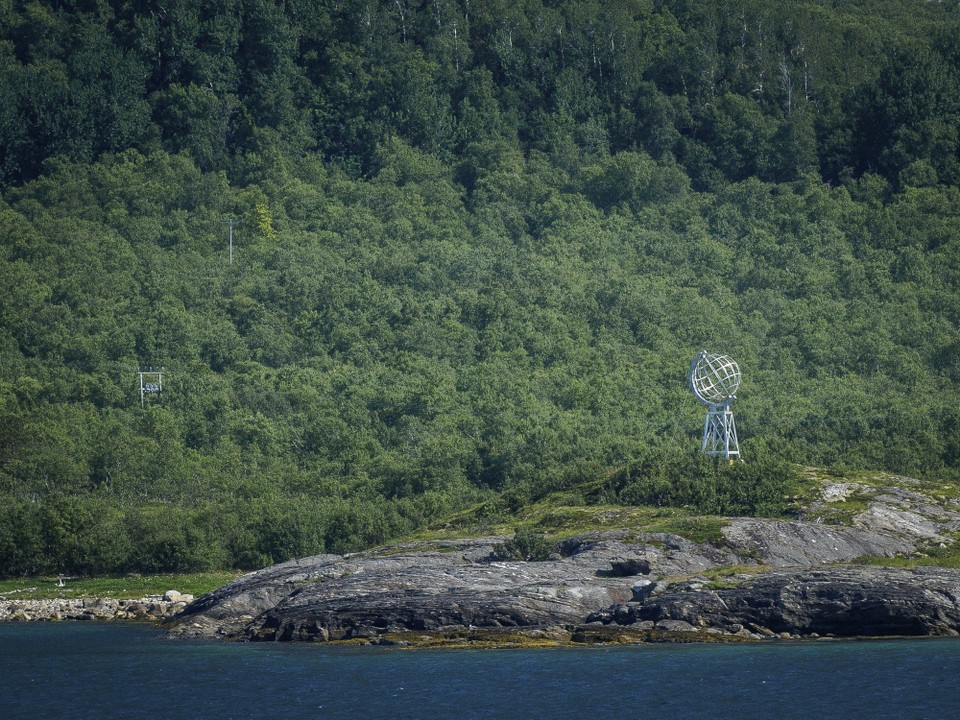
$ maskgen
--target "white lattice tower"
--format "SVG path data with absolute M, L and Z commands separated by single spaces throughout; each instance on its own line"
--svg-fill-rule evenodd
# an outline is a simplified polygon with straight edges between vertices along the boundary
M 741 375 L 739 367 L 733 359 L 725 355 L 708 352 L 704 350 L 695 359 L 691 365 L 689 375 L 690 390 L 708 409 L 703 431 L 702 452 L 712 456 L 719 456 L 731 461 L 741 458 L 734 418 L 729 406 L 736 399 L 735 394 L 741 382 Z
M 161 393 L 163 389 L 162 385 L 163 381 L 163 368 L 158 368 L 139 366 L 138 372 L 140 383 L 140 390 L 141 406 L 143 407 L 145 403 L 145 396 L 149 394 Z

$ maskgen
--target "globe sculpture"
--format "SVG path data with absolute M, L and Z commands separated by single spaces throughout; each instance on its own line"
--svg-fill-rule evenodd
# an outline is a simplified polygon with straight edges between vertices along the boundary
M 708 352 L 704 349 L 694 360 L 690 367 L 689 376 L 690 389 L 698 400 L 708 407 L 702 442 L 702 452 L 712 456 L 721 456 L 731 462 L 740 458 L 740 454 L 733 414 L 729 407 L 736 398 L 735 394 L 741 382 L 741 375 L 739 367 L 733 359 L 726 355 Z

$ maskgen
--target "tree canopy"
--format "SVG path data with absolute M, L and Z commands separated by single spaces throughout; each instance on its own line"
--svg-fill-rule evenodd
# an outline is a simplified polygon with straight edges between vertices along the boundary
M 686 368 L 702 347 L 731 354 L 745 372 L 736 411 L 744 456 L 837 467 L 960 477 L 960 4 L 889 0 L 781 2 L 406 0 L 223 0 L 214 3 L 30 2 L 0 4 L 0 574 L 254 567 L 308 553 L 352 550 L 402 534 L 484 499 L 522 501 L 633 467 L 610 485 L 617 502 L 683 502 L 682 490 L 663 486 L 669 471 L 700 477 L 677 453 L 697 450 L 703 411 L 686 389 Z M 139 403 L 139 365 L 164 366 L 164 391 Z M 766 497 L 717 504 L 718 511 L 762 511 Z M 236 218 L 233 264 L 228 263 L 226 218 Z

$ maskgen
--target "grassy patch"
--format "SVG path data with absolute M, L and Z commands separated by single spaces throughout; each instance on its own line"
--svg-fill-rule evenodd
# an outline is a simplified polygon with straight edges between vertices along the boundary
M 773 570 L 770 565 L 760 564 L 762 565 L 734 565 L 709 568 L 699 574 L 711 581 L 706 585 L 710 590 L 728 589 L 742 586 L 748 576 L 762 574 Z
M 932 543 L 910 555 L 890 557 L 876 556 L 864 556 L 852 561 L 856 564 L 901 568 L 931 567 L 960 568 L 960 533 L 953 533 L 948 535 L 948 539 L 942 546 L 938 543 Z
M 599 503 L 606 481 L 592 481 L 564 490 L 550 493 L 528 504 L 511 504 L 502 497 L 496 497 L 445 519 L 399 541 L 431 541 L 493 535 L 511 537 L 518 528 L 528 528 L 544 534 L 550 540 L 557 541 L 592 532 L 625 529 L 635 541 L 644 532 L 672 533 L 695 542 L 724 542 L 722 531 L 727 522 L 724 517 L 698 512 L 691 506 L 683 507 Z M 786 474 L 782 506 L 786 517 L 802 517 L 830 524 L 849 525 L 855 516 L 867 509 L 874 496 L 885 488 L 898 487 L 925 494 L 934 502 L 944 506 L 960 495 L 960 483 L 940 479 L 917 480 L 877 471 L 831 471 L 810 467 L 791 466 L 791 472 Z M 843 501 L 823 503 L 821 495 L 823 485 L 828 482 L 843 482 L 860 484 L 863 490 Z M 810 510 L 815 502 L 818 509 Z
M 850 525 L 856 516 L 868 509 L 873 498 L 872 496 L 860 496 L 842 501 L 827 503 L 821 508 L 816 511 L 821 522 L 832 525 Z
M 708 579 L 712 579 L 729 578 L 733 576 L 762 574 L 772 570 L 772 566 L 760 564 L 761 565 L 731 565 L 709 568 L 698 574 Z
M 740 579 L 728 579 L 724 580 L 719 580 L 710 582 L 705 585 L 708 589 L 713 591 L 731 589 L 741 587 L 743 583 Z
M 855 559 L 852 564 L 909 569 L 920 567 L 931 567 L 960 568 L 960 553 L 949 557 L 915 556 L 906 557 L 902 556 L 893 557 L 871 556 L 865 556 Z
M 960 511 L 957 501 L 960 496 L 960 482 L 941 478 L 912 478 L 880 471 L 857 470 L 829 471 L 816 468 L 801 468 L 800 472 L 806 479 L 807 485 L 815 490 L 792 499 L 793 514 L 803 516 L 810 520 L 818 518 L 820 522 L 837 525 L 849 525 L 858 514 L 866 510 L 875 499 L 889 489 L 898 488 L 923 496 L 931 503 L 952 511 Z M 841 482 L 861 486 L 845 500 L 821 502 L 821 488 L 827 482 Z
M 887 476 L 888 485 L 903 487 L 923 494 L 935 501 L 946 503 L 960 498 L 960 483 L 939 478 L 930 478 L 915 480 L 911 483 L 905 482 L 912 479 L 897 476 Z M 954 509 L 958 509 L 955 503 L 951 503 Z
M 728 523 L 724 517 L 689 515 L 687 510 L 676 508 L 657 508 L 646 506 L 595 505 L 591 506 L 552 506 L 546 499 L 526 508 L 512 517 L 485 527 L 486 534 L 511 536 L 520 528 L 533 530 L 557 541 L 578 535 L 605 530 L 628 530 L 634 533 L 650 532 L 675 534 L 695 542 L 720 542 L 724 539 L 721 530 Z M 470 529 L 436 525 L 429 529 L 401 539 L 401 543 L 471 537 Z
M 553 496 L 549 496 L 513 513 L 497 515 L 495 519 L 481 506 L 450 517 L 410 536 L 401 539 L 397 542 L 430 541 L 492 535 L 512 536 L 517 528 L 529 527 L 552 537 L 569 536 L 602 530 L 625 529 L 643 529 L 653 520 L 664 515 L 673 516 L 683 512 L 670 508 L 655 508 L 642 506 L 592 505 L 572 506 L 557 504 Z
M 537 528 L 547 533 L 554 534 L 563 533 L 580 534 L 592 531 L 643 527 L 660 514 L 657 508 L 643 507 L 627 507 L 602 505 L 598 506 L 563 507 L 551 508 L 547 506 L 536 508 L 537 519 L 533 522 Z
M 696 543 L 713 542 L 725 542 L 722 530 L 729 522 L 724 518 L 712 516 L 689 516 L 687 517 L 676 517 L 659 519 L 647 526 L 646 531 L 674 534 Z
M 238 573 L 230 571 L 186 574 L 132 575 L 116 577 L 64 579 L 61 587 L 56 577 L 41 577 L 5 580 L 0 580 L 0 599 L 24 599 L 83 598 L 106 597 L 117 599 L 137 599 L 142 597 L 160 595 L 173 588 L 184 594 L 202 595 L 236 578 Z
M 920 567 L 960 568 L 960 543 L 954 543 L 944 548 L 936 546 L 928 548 L 923 551 L 907 556 L 884 557 L 880 556 L 863 556 L 853 561 L 854 564 L 909 569 Z
M 879 490 L 891 487 L 897 487 L 926 495 L 932 499 L 943 501 L 960 498 L 960 485 L 957 481 L 936 477 L 914 478 L 881 471 L 865 470 L 834 472 L 816 468 L 802 468 L 801 473 L 818 487 L 825 482 L 836 482 L 853 483 Z
M 442 540 L 438 541 L 423 540 L 411 542 L 401 542 L 397 544 L 392 544 L 377 548 L 369 551 L 371 556 L 386 557 L 419 553 L 434 552 L 440 554 L 447 554 L 461 551 L 462 547 L 451 540 L 450 544 L 444 544 Z

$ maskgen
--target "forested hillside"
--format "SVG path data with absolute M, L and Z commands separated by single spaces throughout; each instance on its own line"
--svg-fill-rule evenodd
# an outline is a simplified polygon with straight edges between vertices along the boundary
M 510 506 L 616 472 L 692 467 L 705 412 L 686 389 L 686 368 L 702 347 L 731 354 L 745 373 L 735 410 L 746 467 L 774 467 L 777 461 L 960 478 L 960 3 L 905 0 L 594 0 L 360 0 L 172 2 L 7 2 L 0 14 L 0 574 L 254 567 L 308 553 L 356 549 L 402 534 L 471 504 L 498 497 Z M 710 512 L 760 511 L 778 490 L 767 486 L 746 499 L 714 493 Z M 163 392 L 139 402 L 139 365 L 164 366 Z M 604 501 L 652 500 L 610 479 Z M 702 476 L 727 481 L 749 470 L 715 468 Z M 236 218 L 233 264 L 228 261 L 226 218 Z

